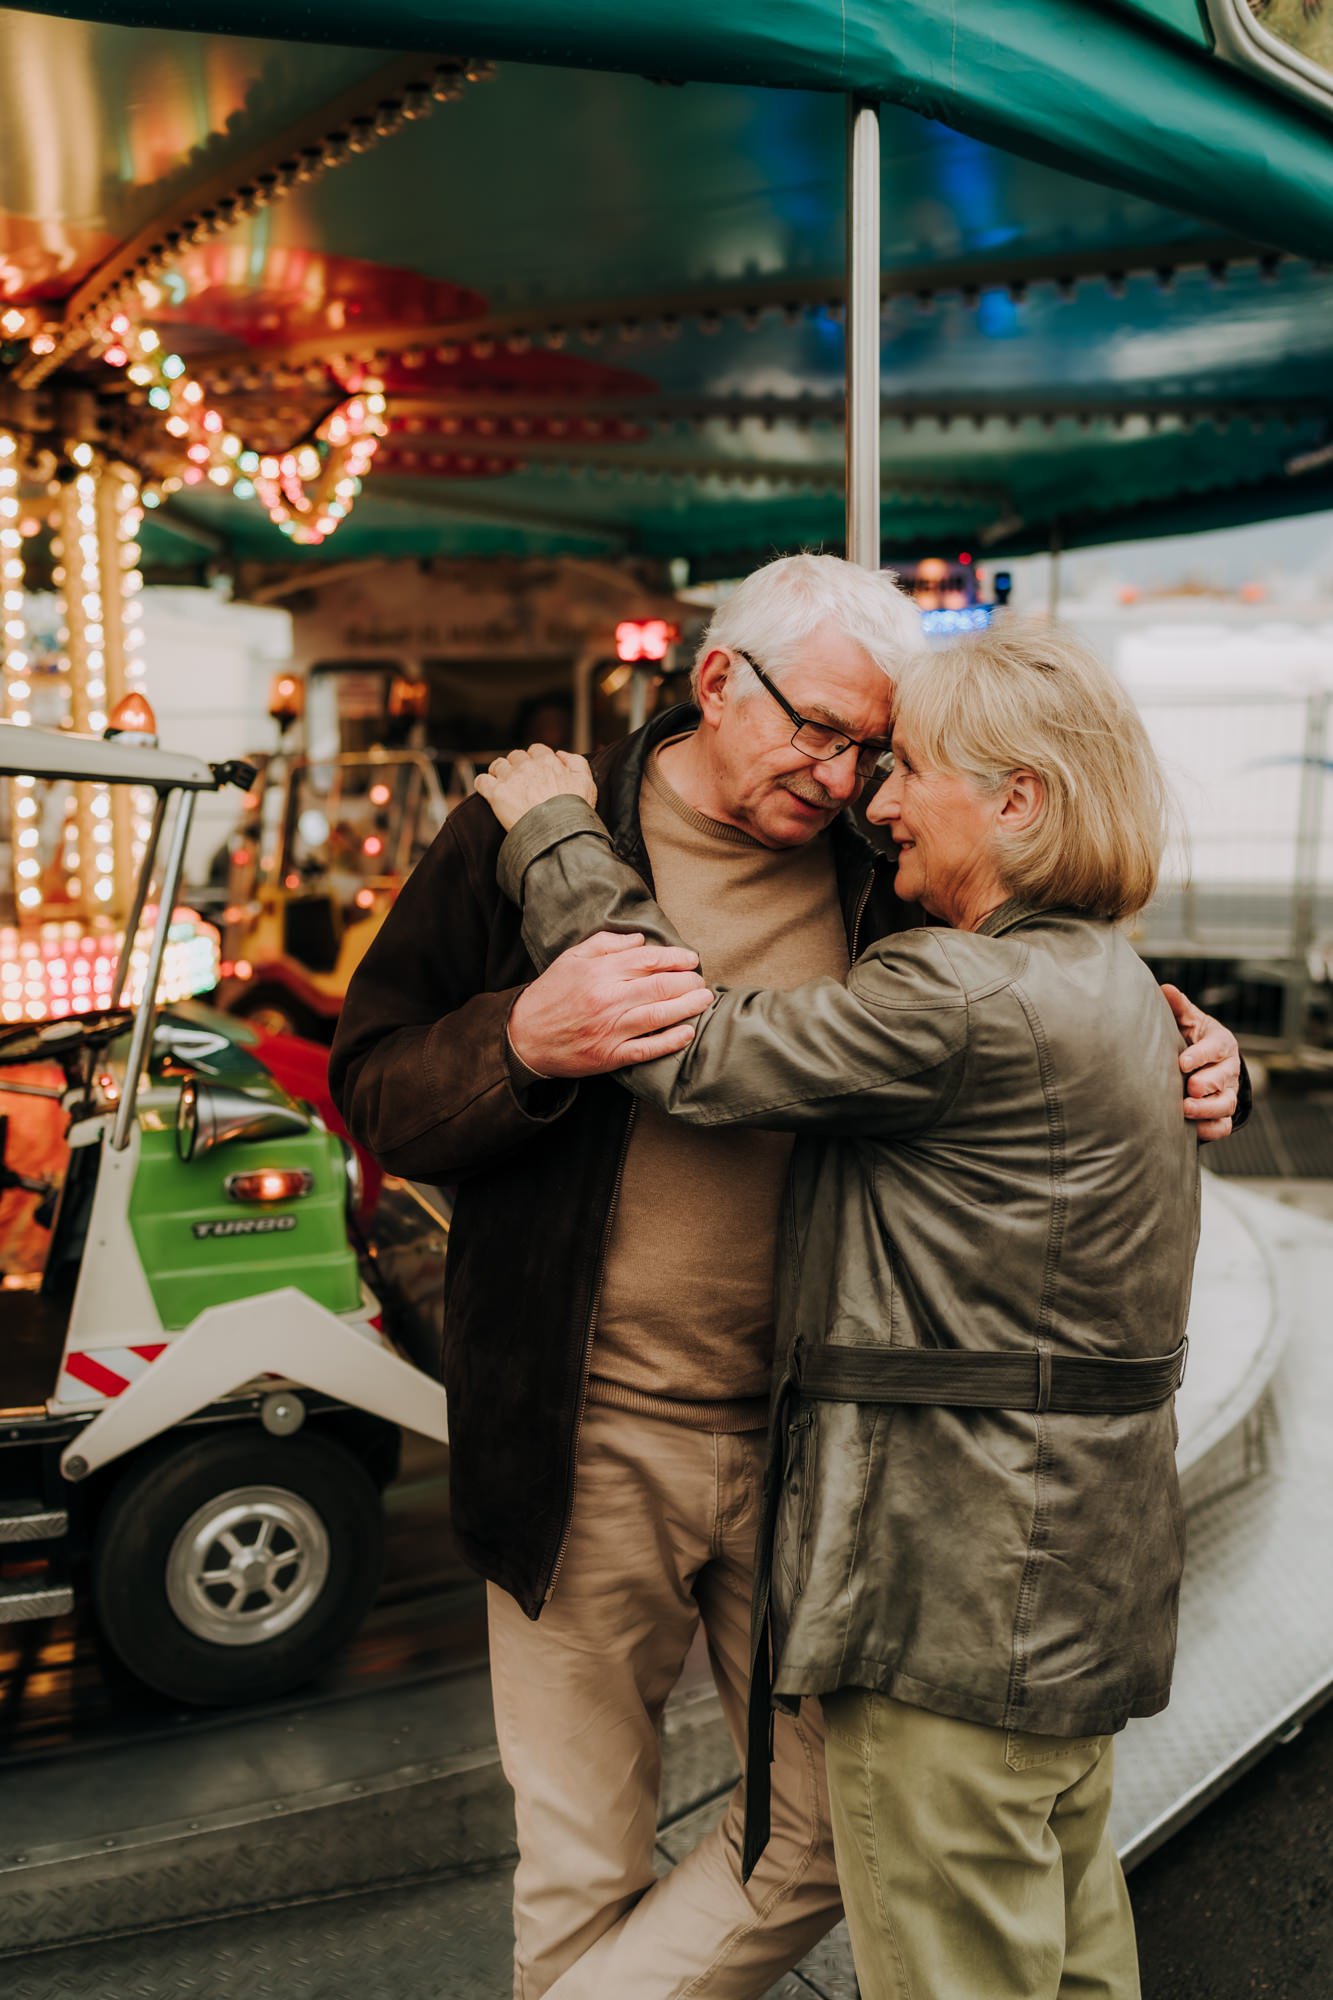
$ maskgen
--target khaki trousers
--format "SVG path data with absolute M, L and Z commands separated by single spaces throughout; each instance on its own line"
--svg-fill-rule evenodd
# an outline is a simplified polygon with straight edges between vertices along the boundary
M 1105 1736 L 1076 1741 L 983 1727 L 922 1711 L 880 1694 L 852 1687 L 823 1698 L 835 1841 L 862 2000 L 1137 2000 L 1140 1992 L 1132 1915 L 1122 1872 L 1106 1828 L 1112 1792 L 1112 1738 Z
M 514 1898 L 516 2000 L 751 2000 L 763 1995 L 841 1916 L 827 1809 L 818 1705 L 807 1701 L 799 1718 L 776 1717 L 772 1841 L 747 1886 L 739 1881 L 742 1812 L 739 1788 L 719 1825 L 661 1880 L 655 1880 L 655 1843 L 661 1772 L 659 1729 L 664 1706 L 701 1622 L 724 1715 L 740 1757 L 745 1723 L 753 1562 L 766 1443 L 763 1433 L 717 1437 L 597 1405 L 588 1407 L 581 1436 L 572 1525 L 553 1596 L 535 1623 L 493 1586 L 488 1593 L 494 1703 L 501 1762 L 515 1795 L 519 1855 Z

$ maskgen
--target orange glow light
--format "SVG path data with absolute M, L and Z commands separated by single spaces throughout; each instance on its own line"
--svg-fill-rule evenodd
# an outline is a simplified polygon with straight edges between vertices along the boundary
M 118 700 L 108 717 L 105 734 L 109 737 L 123 733 L 156 737 L 157 726 L 154 712 L 146 697 L 140 691 L 130 691 Z

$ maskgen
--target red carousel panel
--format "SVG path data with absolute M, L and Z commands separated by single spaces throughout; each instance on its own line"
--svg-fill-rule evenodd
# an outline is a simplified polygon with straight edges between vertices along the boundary
M 424 325 L 474 318 L 487 310 L 483 295 L 455 284 L 425 278 L 412 271 L 300 247 L 277 245 L 259 253 L 253 239 L 233 237 L 189 251 L 161 283 L 162 298 L 150 315 L 160 327 L 198 328 L 223 341 L 263 348 L 383 326 Z
M 117 239 L 101 230 L 74 225 L 57 219 L 42 219 L 0 211 L 0 297 L 11 306 L 62 300 L 88 271 L 98 266 L 117 246 Z

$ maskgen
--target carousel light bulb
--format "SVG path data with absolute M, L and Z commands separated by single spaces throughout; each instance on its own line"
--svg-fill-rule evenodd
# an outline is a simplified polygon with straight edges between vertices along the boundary
M 86 468 L 92 465 L 94 457 L 93 447 L 84 441 L 72 446 L 69 454 L 73 463 L 80 468 Z
M 143 328 L 138 335 L 138 345 L 144 353 L 152 353 L 160 347 L 160 339 L 156 331 L 150 328 Z

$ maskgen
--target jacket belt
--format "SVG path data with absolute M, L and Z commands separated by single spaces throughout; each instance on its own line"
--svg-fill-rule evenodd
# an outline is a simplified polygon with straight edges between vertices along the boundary
M 1037 1413 L 1123 1415 L 1145 1412 L 1166 1403 L 1184 1379 L 1188 1337 L 1170 1354 L 1141 1360 L 1054 1355 L 1045 1349 L 1025 1354 L 954 1349 L 817 1347 L 803 1354 L 798 1341 L 776 1406 L 779 1430 L 792 1397 L 867 1404 L 908 1404 L 966 1408 L 1008 1408 Z M 770 1470 L 759 1537 L 747 1733 L 746 1806 L 741 1879 L 747 1882 L 768 1841 L 772 1742 L 772 1663 L 769 1617 L 769 1569 L 780 1486 Z
M 1168 1401 L 1183 1380 L 1188 1341 L 1184 1339 L 1173 1353 L 1144 1360 L 1055 1355 L 1044 1349 L 1028 1354 L 954 1349 L 818 1347 L 793 1361 L 794 1386 L 809 1399 L 875 1404 L 911 1404 L 966 1408 L 1013 1409 L 1038 1413 L 1116 1415 L 1146 1412 Z

